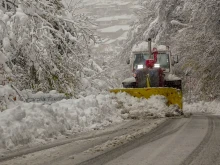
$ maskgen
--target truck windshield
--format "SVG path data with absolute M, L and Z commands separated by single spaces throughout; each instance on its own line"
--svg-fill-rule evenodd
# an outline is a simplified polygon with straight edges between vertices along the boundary
M 146 68 L 146 61 L 149 57 L 149 54 L 137 54 L 136 53 L 135 58 L 133 65 L 134 68 L 132 69 L 136 69 L 134 70 L 138 69 L 138 65 L 143 65 L 143 68 Z
M 160 67 L 164 69 L 169 69 L 170 68 L 170 64 L 169 55 L 165 53 L 159 53 L 157 59 L 157 64 L 160 64 Z
M 166 53 L 159 53 L 157 57 L 157 64 L 160 64 L 160 67 L 167 70 L 168 69 L 170 68 L 170 62 L 169 55 Z M 143 65 L 143 68 L 146 68 L 146 60 L 149 59 L 149 54 L 135 54 L 135 59 L 133 65 L 133 69 L 137 70 L 135 69 L 137 69 L 139 65 Z

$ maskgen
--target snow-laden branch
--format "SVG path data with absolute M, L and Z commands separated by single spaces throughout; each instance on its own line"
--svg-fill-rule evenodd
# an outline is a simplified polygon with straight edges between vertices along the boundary
M 187 24 L 182 23 L 176 20 L 172 20 L 170 23 L 173 25 L 176 25 L 185 27 L 189 27 L 189 25 Z
M 86 50 L 91 39 L 94 39 L 92 30 L 88 29 L 91 22 L 83 15 L 74 17 L 70 20 L 65 18 L 67 15 L 67 9 L 63 8 L 63 4 L 59 1 L 52 3 L 54 1 L 47 1 L 42 0 L 36 1 L 25 1 L 21 0 L 15 13 L 6 13 L 8 20 L 4 22 L 8 33 L 6 39 L 8 44 L 3 44 L 2 50 L 3 54 L 10 55 L 11 61 L 9 63 L 13 73 L 15 74 L 17 79 L 15 83 L 20 89 L 27 88 L 36 90 L 49 90 L 54 89 L 68 93 L 70 91 L 75 91 L 69 87 L 74 87 L 78 77 L 74 75 L 78 72 L 84 72 L 83 68 L 86 56 Z M 74 13 L 70 13 L 74 10 L 68 10 L 69 16 L 75 15 Z M 62 85 L 64 81 L 66 85 Z

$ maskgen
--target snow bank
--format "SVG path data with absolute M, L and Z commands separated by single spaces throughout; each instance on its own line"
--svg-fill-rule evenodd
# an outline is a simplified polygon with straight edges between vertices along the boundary
M 43 102 L 41 101 L 46 102 L 44 101 L 49 102 L 58 101 L 66 98 L 65 94 L 61 93 L 57 92 L 59 91 L 53 90 L 52 90 L 48 93 L 44 93 L 41 91 L 40 91 L 36 93 L 34 93 L 30 90 L 22 90 L 21 92 L 23 97 L 26 101 L 27 102 L 32 102 L 30 101 L 39 102 Z
M 96 19 L 97 22 L 108 21 L 115 21 L 119 20 L 132 19 L 133 17 L 133 15 L 125 15 L 127 14 L 123 15 L 109 17 L 104 17 Z
M 99 32 L 106 33 L 111 33 L 116 32 L 120 30 L 122 30 L 126 31 L 130 29 L 130 26 L 128 25 L 117 25 L 113 26 L 101 29 L 98 29 Z
M 137 119 L 149 117 L 166 117 L 168 113 L 171 115 L 179 115 L 178 111 L 177 113 L 178 107 L 174 105 L 169 107 L 167 105 L 167 99 L 163 96 L 155 95 L 148 99 L 139 99 L 135 97 L 132 97 L 124 93 L 120 93 L 116 95 L 117 99 L 121 102 L 118 103 L 121 103 L 122 109 L 121 114 L 122 112 L 122 118 L 126 119 L 128 118 Z
M 16 103 L 14 103 L 18 100 L 18 96 L 15 90 L 13 89 L 8 85 L 0 85 L 0 111 L 2 111 L 12 107 L 16 105 Z
M 151 116 L 164 117 L 166 112 L 170 109 L 166 105 L 167 100 L 162 96 L 154 96 L 148 100 L 135 98 L 123 93 L 117 94 L 106 94 L 92 95 L 78 99 L 63 100 L 50 105 L 44 105 L 40 103 L 23 103 L 16 107 L 9 109 L 0 113 L 0 149 L 13 149 L 25 144 L 32 145 L 41 144 L 71 134 L 96 129 L 102 129 L 102 127 L 110 124 L 120 122 L 124 119 L 133 118 L 141 118 L 147 116 Z
M 73 100 L 63 100 L 50 105 L 45 105 L 38 103 L 26 103 L 22 104 L 15 108 L 9 109 L 0 113 L 0 148 L 5 149 L 12 149 L 17 146 L 27 144 L 34 144 L 45 143 L 49 140 L 64 136 L 68 134 L 74 134 L 75 132 L 79 132 L 101 127 L 109 124 L 113 122 L 121 121 L 120 112 L 115 108 L 115 104 L 110 95 L 92 95 L 87 97 Z
M 138 10 L 143 9 L 143 7 L 139 5 L 134 5 L 129 8 L 131 9 L 137 9 L 135 10 L 140 9 Z
M 124 80 L 123 79 L 123 83 L 129 83 L 136 82 L 136 79 L 133 77 L 129 77 L 131 78 L 128 78 Z
M 201 101 L 199 102 L 190 104 L 184 103 L 183 107 L 184 109 L 184 113 L 207 113 L 220 114 L 220 110 L 219 108 L 220 106 L 220 102 L 216 101 L 208 102 Z
M 173 74 L 169 74 L 164 78 L 168 81 L 180 80 L 182 79 Z

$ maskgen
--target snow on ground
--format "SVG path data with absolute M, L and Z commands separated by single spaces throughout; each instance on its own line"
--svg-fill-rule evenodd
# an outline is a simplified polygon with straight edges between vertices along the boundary
M 96 19 L 97 22 L 108 21 L 122 20 L 121 19 L 123 20 L 124 19 L 128 19 L 128 20 L 133 18 L 135 16 L 131 15 L 123 14 L 125 15 L 114 16 L 108 17 L 104 17 Z
M 148 51 L 148 42 L 144 41 L 143 41 L 139 43 L 134 45 L 132 49 L 132 52 L 135 52 L 138 51 L 136 52 L 141 51 Z M 155 45 L 154 42 L 153 44 L 152 42 L 152 49 Z
M 80 132 L 83 132 L 96 129 L 101 129 L 105 126 L 109 125 L 113 123 L 121 122 L 125 119 L 132 118 L 142 118 L 148 116 L 164 117 L 167 110 L 169 109 L 166 105 L 166 99 L 161 96 L 154 96 L 148 100 L 135 98 L 123 93 L 116 94 L 102 93 L 104 94 L 92 95 L 76 99 L 62 100 L 50 105 L 45 105 L 41 103 L 26 103 L 18 102 L 16 107 L 4 111 L 0 113 L 0 151 L 4 151 L 6 149 L 14 149 L 23 145 L 32 145 L 43 144 L 58 138 L 60 138 Z
M 92 2 L 89 0 L 83 0 L 83 4 L 84 3 L 87 5 L 93 5 L 100 6 L 104 5 L 108 6 L 112 5 L 123 6 L 130 4 L 132 2 L 126 2 L 115 0 L 104 0 L 106 1 L 100 0 L 93 0 Z
M 205 113 L 220 114 L 220 102 L 218 101 L 204 102 L 206 101 L 202 101 L 198 102 L 189 104 L 185 103 L 183 106 L 184 109 L 183 109 L 185 113 Z
M 34 93 L 30 90 L 24 90 L 20 93 L 22 93 L 23 98 L 25 98 L 26 102 L 30 102 L 33 101 L 37 102 L 44 101 L 52 101 L 61 100 L 66 98 L 65 94 L 58 93 L 56 90 L 53 90 L 48 93 L 44 93 L 41 91 L 40 91 L 36 93 Z
M 114 3 L 117 5 L 122 6 L 130 4 L 130 2 L 120 2 L 118 1 Z
M 127 38 L 128 32 L 124 32 L 121 36 L 116 39 L 118 40 L 126 40 Z
M 128 32 L 124 32 L 122 35 L 115 39 L 106 38 L 102 40 L 102 43 L 106 45 L 112 44 L 113 43 L 117 41 L 120 41 L 128 39 L 127 38 L 127 36 Z
M 113 43 L 117 41 L 116 39 L 111 39 L 106 42 L 104 44 L 108 45 Z
M 137 5 L 133 5 L 133 6 L 129 8 L 133 9 L 143 9 L 143 6 Z
M 34 146 L 32 145 L 44 144 L 55 139 L 64 137 L 67 135 L 72 135 L 79 132 L 86 132 L 92 130 L 102 129 L 106 126 L 116 123 L 123 122 L 124 120 L 131 119 L 153 118 L 164 117 L 171 113 L 171 114 L 178 115 L 175 105 L 168 107 L 166 98 L 162 96 L 153 96 L 149 99 L 139 99 L 126 94 L 127 93 L 121 93 L 115 94 L 107 92 L 102 92 L 98 94 L 91 94 L 85 97 L 82 96 L 78 99 L 74 99 L 62 100 L 48 105 L 41 103 L 25 103 L 20 101 L 14 102 L 12 98 L 13 107 L 9 106 L 9 108 L 0 113 L 0 152 L 3 152 L 7 149 L 15 149 L 24 145 Z M 184 104 L 184 113 L 193 113 L 198 112 L 219 114 L 219 109 L 220 103 L 216 101 L 211 102 L 201 102 L 190 104 Z M 1 94 L 6 93 L 5 97 L 8 98 L 10 93 L 16 95 L 12 89 L 7 86 L 7 88 L 1 90 Z M 56 91 L 52 91 L 47 95 L 59 95 Z M 39 93 L 35 95 L 41 97 L 43 93 Z
M 120 136 L 118 136 L 113 139 L 109 140 L 106 142 L 100 145 L 98 145 L 85 151 L 83 156 L 85 156 L 85 154 L 92 153 L 100 152 L 108 150 L 116 147 L 138 138 L 138 137 L 142 136 L 147 133 L 151 130 L 155 128 L 158 125 L 162 123 L 167 119 L 164 118 L 159 118 L 161 119 L 154 120 L 154 122 L 153 123 L 149 123 L 143 127 L 139 125 L 138 129 L 135 131 L 134 132 L 130 131 L 129 134 L 124 134 Z
M 171 74 L 169 74 L 164 78 L 168 81 L 181 80 L 181 78 L 176 76 L 177 75 Z
M 10 87 L 12 86 L 6 85 L 0 85 L 0 112 L 4 110 L 15 106 L 16 105 L 15 102 L 18 98 L 18 96 L 15 90 Z
M 98 29 L 99 32 L 106 33 L 111 33 L 116 32 L 120 30 L 122 30 L 126 31 L 130 29 L 130 25 L 116 25 L 114 26 L 109 27 L 102 29 Z

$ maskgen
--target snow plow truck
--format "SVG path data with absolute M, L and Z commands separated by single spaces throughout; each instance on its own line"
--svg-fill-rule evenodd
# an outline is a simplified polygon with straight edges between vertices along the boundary
M 173 74 L 172 68 L 176 62 L 178 64 L 178 58 L 174 59 L 168 46 L 162 45 L 157 45 L 151 42 L 151 40 L 149 37 L 148 42 L 144 42 L 138 45 L 135 45 L 132 50 L 132 57 L 127 62 L 129 65 L 132 60 L 132 66 L 133 76 L 126 79 L 122 82 L 123 88 L 119 89 L 113 89 L 109 92 L 119 93 L 117 92 L 125 92 L 132 96 L 140 98 L 142 97 L 147 99 L 154 95 L 162 95 L 166 97 L 168 101 L 167 104 L 170 105 L 177 105 L 182 112 L 182 87 L 180 78 Z

